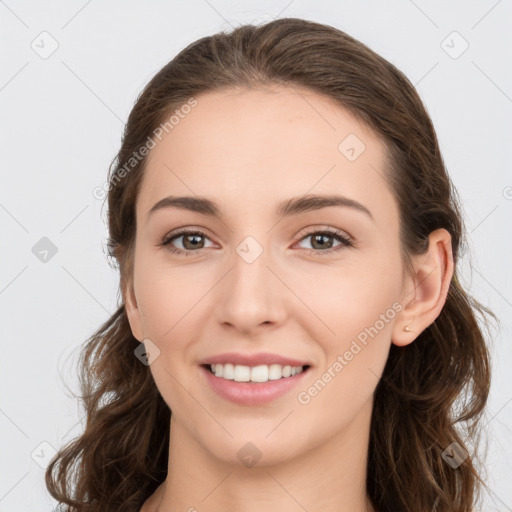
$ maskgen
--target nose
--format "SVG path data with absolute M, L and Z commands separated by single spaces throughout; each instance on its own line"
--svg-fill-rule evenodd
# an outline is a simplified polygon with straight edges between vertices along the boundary
M 215 301 L 215 315 L 218 323 L 224 327 L 245 335 L 254 335 L 263 329 L 275 328 L 283 323 L 286 313 L 287 289 L 276 275 L 276 265 L 272 264 L 265 249 L 252 261 L 250 251 L 254 251 L 255 247 L 250 247 L 248 255 L 239 247 L 230 260 L 230 270 L 217 287 Z

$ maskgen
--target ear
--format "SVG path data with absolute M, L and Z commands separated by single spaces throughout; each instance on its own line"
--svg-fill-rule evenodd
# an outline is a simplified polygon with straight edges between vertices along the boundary
M 434 322 L 439 315 L 445 303 L 449 288 L 453 276 L 454 268 L 450 233 L 445 229 L 439 229 L 432 232 L 429 236 L 429 247 L 425 254 L 413 257 L 414 274 L 406 279 L 402 303 L 404 307 L 397 316 L 392 335 L 392 342 L 398 346 L 404 346 L 413 342 L 421 332 Z
M 134 287 L 131 278 L 130 281 L 123 286 L 122 294 L 129 323 L 134 337 L 140 342 L 144 339 L 142 327 L 142 322 L 141 315 L 139 311 L 135 295 Z

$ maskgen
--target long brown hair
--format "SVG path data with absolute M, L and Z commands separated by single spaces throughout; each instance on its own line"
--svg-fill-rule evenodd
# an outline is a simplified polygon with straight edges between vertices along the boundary
M 169 117 L 199 94 L 228 87 L 247 87 L 273 85 L 300 86 L 333 99 L 381 136 L 387 151 L 386 177 L 399 206 L 401 246 L 405 265 L 410 268 L 411 255 L 425 253 L 430 232 L 443 227 L 451 233 L 455 270 L 445 305 L 437 319 L 405 348 L 392 345 L 383 374 L 375 390 L 367 469 L 367 493 L 378 512 L 469 512 L 474 507 L 485 483 L 478 469 L 479 424 L 490 389 L 490 359 L 482 328 L 493 313 L 473 299 L 460 285 L 457 263 L 465 245 L 463 220 L 456 193 L 446 171 L 432 122 L 413 85 L 395 66 L 349 35 L 332 27 L 295 18 L 284 18 L 259 26 L 248 25 L 200 39 L 187 47 L 156 74 L 139 96 L 128 118 L 120 151 L 110 166 L 108 198 L 109 245 L 119 266 L 121 291 L 132 276 L 135 233 L 135 204 L 147 158 L 133 158 Z M 46 483 L 51 495 L 71 511 L 137 511 L 167 476 L 170 411 L 158 391 L 149 369 L 133 355 L 139 341 L 132 336 L 122 298 L 116 312 L 88 339 L 81 354 L 79 376 L 86 419 L 85 432 L 62 448 L 46 469 Z M 443 453 L 447 448 L 450 455 L 468 452 L 469 456 L 455 468 L 448 464 Z

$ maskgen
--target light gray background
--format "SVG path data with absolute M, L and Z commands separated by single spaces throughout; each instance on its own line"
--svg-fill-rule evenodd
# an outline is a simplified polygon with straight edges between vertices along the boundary
M 114 312 L 117 300 L 117 272 L 109 266 L 103 247 L 106 239 L 105 210 L 92 191 L 104 183 L 108 166 L 118 149 L 124 123 L 136 97 L 148 80 L 181 49 L 200 37 L 247 22 L 261 23 L 276 17 L 293 16 L 331 24 L 357 38 L 399 67 L 417 87 L 437 130 L 444 159 L 463 201 L 471 251 L 464 263 L 466 284 L 479 300 L 493 309 L 501 320 L 501 330 L 495 337 L 493 352 L 494 375 L 485 430 L 489 442 L 488 479 L 492 491 L 483 510 L 512 511 L 512 489 L 510 485 L 512 445 L 511 331 L 512 283 L 510 266 L 512 197 L 511 153 L 512 73 L 512 6 L 510 0 L 431 2 L 416 0 L 375 1 L 291 0 L 234 2 L 226 0 L 156 1 L 83 1 L 20 2 L 0 0 L 0 61 L 1 155 L 0 221 L 1 230 L 0 301 L 2 338 L 0 416 L 0 512 L 51 510 L 56 503 L 47 495 L 43 481 L 44 467 L 53 450 L 82 432 L 79 407 L 63 386 L 62 377 L 76 390 L 74 367 L 82 342 Z M 45 236 L 58 248 L 56 254 L 43 263 L 33 252 L 33 247 Z M 48 57 L 53 44 L 59 47 Z M 467 269 L 470 255 L 473 271 Z

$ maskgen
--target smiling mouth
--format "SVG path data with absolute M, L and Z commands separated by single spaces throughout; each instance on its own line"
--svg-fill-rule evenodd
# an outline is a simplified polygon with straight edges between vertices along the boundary
M 277 364 L 250 366 L 230 364 L 207 364 L 201 365 L 211 373 L 217 377 L 226 380 L 231 380 L 237 382 L 263 383 L 274 380 L 287 379 L 299 374 L 303 373 L 309 369 L 311 365 L 297 366 L 293 366 Z

